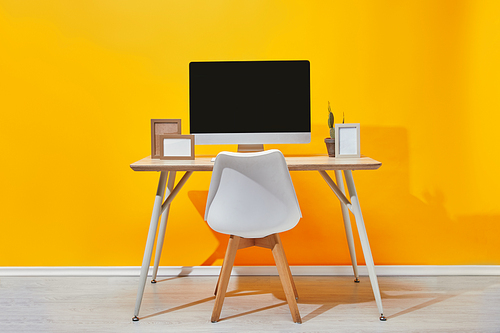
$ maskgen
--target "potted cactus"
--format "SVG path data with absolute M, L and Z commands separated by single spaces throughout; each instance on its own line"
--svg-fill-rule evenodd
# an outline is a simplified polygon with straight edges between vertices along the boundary
M 328 120 L 328 126 L 330 129 L 330 137 L 325 138 L 325 143 L 327 148 L 328 156 L 331 157 L 335 157 L 335 131 L 334 120 L 334 116 L 331 110 L 330 103 L 329 101 L 328 104 L 328 113 L 329 111 Z

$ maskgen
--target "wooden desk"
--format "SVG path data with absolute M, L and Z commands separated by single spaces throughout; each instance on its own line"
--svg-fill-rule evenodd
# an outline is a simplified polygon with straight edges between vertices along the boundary
M 358 158 L 330 158 L 326 155 L 311 155 L 307 156 L 285 156 L 290 171 L 333 170 L 374 170 L 380 167 L 382 163 L 365 156 Z M 212 171 L 214 163 L 210 161 L 213 156 L 198 156 L 193 160 L 169 160 L 151 159 L 149 156 L 129 165 L 135 171 Z
M 380 320 L 386 320 L 384 316 L 379 288 L 373 260 L 364 222 L 352 174 L 352 170 L 377 170 L 382 163 L 365 156 L 358 158 L 330 158 L 325 155 L 311 155 L 309 156 L 290 156 L 286 157 L 287 164 L 290 171 L 318 171 L 340 201 L 346 235 L 348 242 L 351 260 L 355 277 L 355 282 L 359 282 L 358 270 L 351 225 L 349 214 L 349 209 L 354 215 L 365 261 L 376 302 L 380 315 Z M 139 286 L 133 320 L 137 321 L 152 256 L 154 244 L 158 227 L 158 221 L 161 215 L 160 227 L 158 233 L 156 250 L 152 278 L 152 283 L 156 283 L 156 278 L 166 229 L 169 205 L 194 171 L 212 171 L 214 162 L 210 162 L 213 156 L 201 156 L 191 160 L 161 160 L 148 157 L 131 164 L 130 167 L 135 171 L 153 171 L 160 172 L 159 180 L 142 264 Z M 176 172 L 185 172 L 176 185 L 175 184 Z M 326 171 L 334 171 L 336 182 L 332 180 Z M 348 198 L 346 194 L 342 172 L 343 171 L 348 190 Z

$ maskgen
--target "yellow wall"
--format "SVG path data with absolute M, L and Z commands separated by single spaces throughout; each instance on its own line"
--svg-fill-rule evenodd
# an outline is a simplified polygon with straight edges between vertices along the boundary
M 499 1 L 276 1 L 265 0 L 231 1 L 128 1 L 0 0 L 0 266 L 21 266 L 140 265 L 144 247 L 158 174 L 133 172 L 128 165 L 150 153 L 150 118 L 183 118 L 183 132 L 188 134 L 188 62 L 195 60 L 309 59 L 311 66 L 313 140 L 308 145 L 266 147 L 282 149 L 284 153 L 325 153 L 323 138 L 327 136 L 327 100 L 331 102 L 337 121 L 345 111 L 346 122 L 361 122 L 361 152 L 383 162 L 381 170 L 354 173 L 376 264 L 500 264 L 500 230 L 498 125 L 500 120 L 500 5 Z M 337 200 L 316 172 L 292 173 L 304 217 L 297 227 L 282 236 L 291 265 L 349 264 L 349 257 Z M 205 265 L 220 264 L 227 238 L 211 231 L 202 219 L 210 174 L 195 173 L 172 206 L 162 265 Z M 239 265 L 272 264 L 271 253 L 247 248 L 236 257 Z M 197 154 L 215 153 L 222 149 L 236 150 L 234 146 L 196 147 Z

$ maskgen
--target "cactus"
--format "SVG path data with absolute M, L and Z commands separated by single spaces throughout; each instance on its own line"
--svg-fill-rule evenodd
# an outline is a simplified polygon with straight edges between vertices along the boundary
M 335 133 L 334 120 L 334 116 L 332 110 L 331 112 L 330 102 L 328 102 L 328 110 L 329 114 L 328 121 L 328 126 L 330 129 L 330 136 L 333 140 L 335 137 Z

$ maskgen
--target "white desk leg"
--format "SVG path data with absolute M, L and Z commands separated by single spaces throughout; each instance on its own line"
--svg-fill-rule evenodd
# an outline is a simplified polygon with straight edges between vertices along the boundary
M 368 272 L 373 291 L 378 309 L 381 315 L 380 320 L 385 322 L 386 319 L 383 314 L 383 310 L 380 292 L 372 255 L 367 235 L 356 189 L 355 187 L 351 170 L 344 170 L 344 174 L 346 181 L 349 193 L 351 204 L 351 210 L 355 217 L 357 227 Z
M 156 247 L 155 257 L 151 283 L 156 283 L 156 278 L 163 246 L 169 212 L 169 205 L 166 209 L 161 216 L 160 225 L 157 238 Z M 169 174 L 165 196 L 168 197 L 171 193 L 175 183 L 176 172 L 172 170 Z
M 355 281 L 353 282 L 359 283 L 359 276 L 357 264 L 355 248 L 354 244 L 353 235 L 349 213 L 347 206 L 341 201 L 340 202 L 341 208 L 345 230 L 347 240 L 350 254 L 351 261 L 355 277 Z M 337 186 L 340 188 L 341 192 L 345 195 L 345 188 L 341 170 L 335 170 L 335 174 Z
M 163 196 L 165 192 L 165 188 L 167 176 L 167 172 L 161 172 L 157 190 L 154 203 L 146 245 L 141 269 L 139 286 L 137 295 L 136 299 L 136 303 L 134 313 L 133 321 L 137 321 L 139 320 L 138 316 L 143 296 L 151 259 L 152 255 L 153 247 L 156 235 L 159 217 L 161 210 L 163 200 Z

